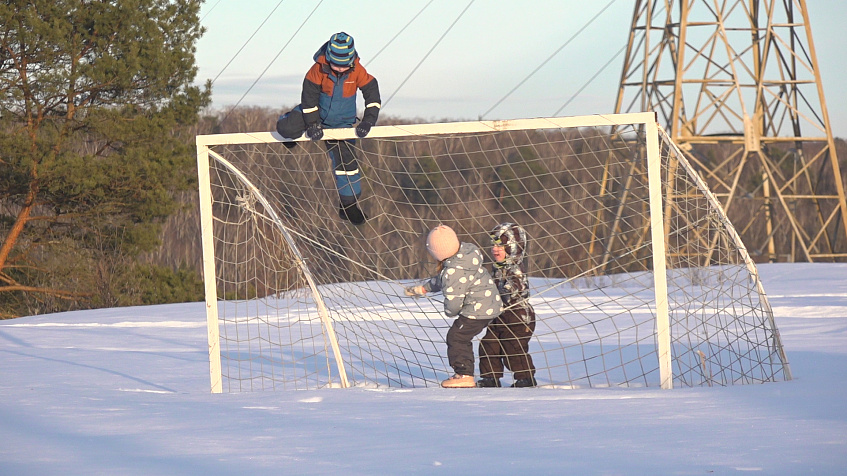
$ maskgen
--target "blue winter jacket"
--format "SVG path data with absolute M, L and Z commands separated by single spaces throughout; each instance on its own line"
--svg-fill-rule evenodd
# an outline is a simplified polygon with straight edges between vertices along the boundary
M 366 71 L 365 67 L 361 65 L 358 57 L 354 59 L 353 66 L 341 75 L 337 75 L 330 67 L 325 56 L 326 44 L 314 54 L 315 63 L 308 71 L 304 80 L 301 101 L 301 108 L 306 125 L 320 122 L 324 128 L 337 128 L 350 127 L 356 122 L 356 110 L 357 90 L 361 90 L 365 101 L 365 109 L 362 120 L 369 121 L 372 125 L 376 124 L 381 103 L 377 80 Z

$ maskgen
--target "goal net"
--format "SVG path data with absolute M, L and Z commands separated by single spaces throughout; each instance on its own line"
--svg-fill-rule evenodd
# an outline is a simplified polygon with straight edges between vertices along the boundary
M 429 387 L 453 373 L 447 363 L 445 336 L 453 320 L 444 315 L 441 294 L 407 298 L 403 290 L 434 275 L 436 264 L 425 250 L 425 233 L 440 222 L 455 229 L 461 241 L 475 243 L 491 260 L 489 230 L 503 221 L 521 224 L 529 236 L 526 259 L 537 325 L 529 346 L 539 386 L 562 388 L 725 385 L 786 380 L 792 378 L 769 303 L 754 265 L 731 223 L 694 169 L 657 124 L 653 113 L 409 125 L 376 127 L 354 146 L 363 178 L 360 205 L 369 219 L 358 227 L 340 218 L 334 172 L 324 144 L 301 139 L 290 149 L 272 132 L 197 136 L 197 145 L 212 392 L 335 387 Z M 323 140 L 354 140 L 353 130 L 327 130 Z M 513 376 L 507 371 L 502 384 L 509 385 Z

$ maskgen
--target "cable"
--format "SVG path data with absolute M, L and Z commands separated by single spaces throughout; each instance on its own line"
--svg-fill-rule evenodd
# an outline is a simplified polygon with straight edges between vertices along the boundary
M 480 116 L 480 120 L 486 116 L 494 109 L 498 106 L 515 91 L 521 86 L 545 65 L 572 41 L 579 35 L 617 0 L 611 0 L 590 20 L 552 54 L 517 85 L 496 103 L 484 113 Z
M 553 117 L 558 116 L 558 114 L 576 98 L 588 85 L 592 82 L 624 51 L 625 51 L 628 45 L 624 45 L 610 60 L 606 63 L 573 95 L 553 114 Z
M 427 58 L 443 39 L 447 35 L 473 3 L 476 0 L 471 0 L 464 9 L 453 22 L 421 60 L 386 101 L 382 103 L 383 108 L 386 104 L 387 105 L 396 94 L 405 84 Z
M 203 16 L 200 20 L 201 24 L 203 21 L 220 2 L 222 0 L 218 0 Z
M 363 66 L 367 66 L 366 67 L 376 59 L 386 48 L 392 44 L 397 37 L 411 25 L 423 12 L 427 8 L 432 4 L 434 0 L 430 0 L 399 32 L 385 45 L 374 55 L 368 63 Z
M 213 85 L 220 76 L 230 65 L 243 50 L 246 46 L 253 38 L 264 25 L 283 2 L 285 0 L 280 0 L 270 13 L 266 17 L 262 22 L 254 31 L 241 47 L 223 68 L 215 77 L 212 81 Z
M 323 0 L 321 0 L 304 20 L 301 24 L 279 51 L 276 55 L 245 92 L 234 106 L 231 108 L 220 122 L 221 124 L 225 122 L 231 112 L 237 108 L 246 96 L 276 61 L 285 49 L 313 15 L 323 2 Z

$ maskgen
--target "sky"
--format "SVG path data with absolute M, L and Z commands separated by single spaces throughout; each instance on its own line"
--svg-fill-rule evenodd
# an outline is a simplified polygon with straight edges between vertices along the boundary
M 759 272 L 774 312 L 794 379 L 775 383 L 662 390 L 654 387 L 579 389 L 547 388 L 349 388 L 210 394 L 204 303 L 192 303 L 57 313 L 0 321 L 0 454 L 0 475 L 256 475 L 439 475 L 479 474 L 682 475 L 842 475 L 847 464 L 847 269 L 845 263 L 760 264 Z
M 228 110 L 235 104 L 285 109 L 297 105 L 304 76 L 317 49 L 335 32 L 344 31 L 353 36 L 363 64 L 379 81 L 383 102 L 382 114 L 426 121 L 496 119 L 583 115 L 613 112 L 634 6 L 633 0 L 587 2 L 572 0 L 421 0 L 417 1 L 347 0 L 298 1 L 294 0 L 207 0 L 201 11 L 201 21 L 207 31 L 197 45 L 198 83 L 213 80 L 213 108 Z M 807 4 L 833 135 L 847 139 L 847 97 L 842 90 L 842 72 L 847 70 L 847 55 L 842 54 L 847 36 L 842 20 L 847 17 L 847 2 L 840 0 L 812 0 Z

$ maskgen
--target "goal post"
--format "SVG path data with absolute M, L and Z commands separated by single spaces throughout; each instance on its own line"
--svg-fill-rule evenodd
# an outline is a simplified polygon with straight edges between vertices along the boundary
M 211 188 L 209 160 L 209 148 L 198 143 L 197 147 L 199 204 L 201 221 L 200 225 L 202 245 L 202 261 L 207 323 L 207 337 L 210 367 L 211 393 L 222 393 L 220 349 L 220 337 L 218 315 L 215 270 L 215 251 Z
M 701 178 L 658 125 L 653 112 L 586 116 L 383 126 L 374 127 L 366 139 L 356 139 L 352 129 L 327 129 L 322 142 L 299 139 L 289 148 L 275 132 L 204 135 L 196 137 L 211 384 L 212 392 L 335 387 L 433 387 L 449 373 L 444 340 L 452 319 L 445 318 L 440 294 L 421 299 L 405 298 L 403 288 L 435 274 L 435 264 L 425 251 L 423 236 L 438 222 L 453 226 L 462 241 L 475 243 L 490 257 L 487 231 L 502 222 L 516 222 L 528 230 L 528 272 L 537 325 L 529 346 L 539 385 L 557 388 L 721 385 L 788 380 L 791 374 L 767 298 L 753 262 L 730 221 Z M 353 140 L 363 178 L 360 205 L 369 219 L 358 227 L 340 218 L 334 173 L 323 142 L 327 140 Z
M 651 252 L 654 288 L 657 350 L 660 384 L 663 389 L 673 389 L 672 374 L 672 363 L 668 295 L 666 270 L 667 266 L 664 236 L 665 230 L 662 205 L 661 168 L 658 127 L 655 118 L 645 119 L 645 140 L 647 160 L 650 227 L 652 248 Z

